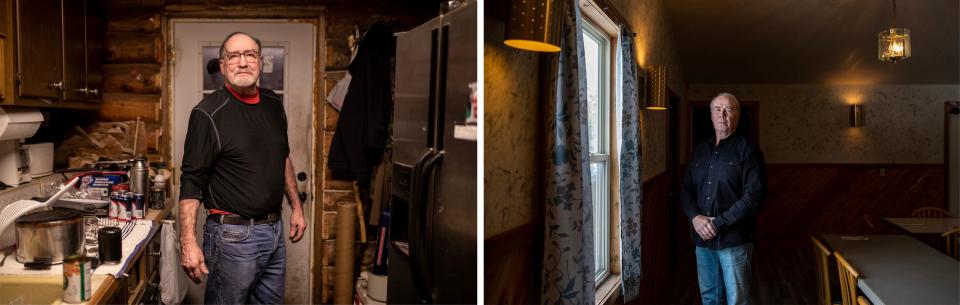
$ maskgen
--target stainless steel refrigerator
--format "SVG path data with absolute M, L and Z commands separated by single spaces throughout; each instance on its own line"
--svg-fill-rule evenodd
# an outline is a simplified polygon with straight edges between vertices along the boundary
M 476 277 L 477 141 L 461 132 L 472 127 L 465 123 L 471 107 L 471 84 L 476 84 L 477 26 L 477 4 L 473 2 L 448 12 L 398 36 L 395 69 L 395 100 L 393 130 L 393 173 L 389 265 L 388 304 L 442 303 L 476 303 Z

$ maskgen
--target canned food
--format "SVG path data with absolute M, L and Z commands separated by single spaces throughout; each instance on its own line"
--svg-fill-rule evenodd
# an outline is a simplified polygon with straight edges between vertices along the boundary
M 132 219 L 144 219 L 145 202 L 145 198 L 143 194 L 135 193 L 132 196 L 132 205 L 131 203 L 132 211 Z
M 63 266 L 63 301 L 67 303 L 79 303 L 89 301 L 91 297 L 92 267 L 91 258 L 81 255 L 75 255 L 64 259 Z

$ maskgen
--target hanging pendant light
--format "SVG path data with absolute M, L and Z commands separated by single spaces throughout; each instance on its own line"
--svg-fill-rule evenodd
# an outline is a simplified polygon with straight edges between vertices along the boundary
M 559 24 L 561 4 L 558 0 L 515 0 L 511 1 L 509 14 L 507 22 L 504 44 L 519 49 L 541 52 L 559 52 L 560 28 Z
M 896 2 L 893 0 L 893 22 L 890 28 L 880 32 L 878 42 L 878 57 L 880 61 L 888 61 L 895 62 L 909 58 L 911 55 L 910 32 L 907 28 L 896 28 L 895 24 L 896 20 Z

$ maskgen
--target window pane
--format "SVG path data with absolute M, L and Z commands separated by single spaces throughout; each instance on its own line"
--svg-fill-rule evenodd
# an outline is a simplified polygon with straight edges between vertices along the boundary
M 283 46 L 264 46 L 262 49 L 262 69 L 259 86 L 276 91 L 284 90 L 284 75 L 285 47 Z
M 593 199 L 593 203 L 594 257 L 596 282 L 599 283 L 608 273 L 610 239 L 609 206 L 608 164 L 605 160 L 600 162 L 591 164 L 591 172 Z
M 598 284 L 609 274 L 610 250 L 610 217 L 609 156 L 606 155 L 609 150 L 608 132 L 609 116 L 607 110 L 610 105 L 608 90 L 610 67 L 607 53 L 610 47 L 610 39 L 585 19 L 583 33 L 586 76 L 587 111 L 589 151 L 592 157 L 590 170 L 593 205 L 592 216 L 593 220 L 595 279 Z
M 599 153 L 601 145 L 601 124 L 600 126 L 601 104 L 601 80 L 600 82 L 602 60 L 600 56 L 601 44 L 597 39 L 585 32 L 584 37 L 585 64 L 587 80 L 588 124 L 590 153 Z
M 220 71 L 219 60 L 219 46 L 202 46 L 203 76 L 203 90 L 216 90 L 224 86 L 224 78 Z

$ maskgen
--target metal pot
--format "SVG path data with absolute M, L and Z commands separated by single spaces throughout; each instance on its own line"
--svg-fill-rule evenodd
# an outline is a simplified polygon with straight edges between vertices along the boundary
M 43 211 L 26 215 L 17 220 L 16 224 L 17 250 L 17 260 L 22 263 L 32 262 L 41 259 L 49 258 L 53 264 L 63 263 L 64 258 L 81 253 L 83 242 L 83 219 L 80 211 L 61 209 L 55 209 L 50 211 Z

